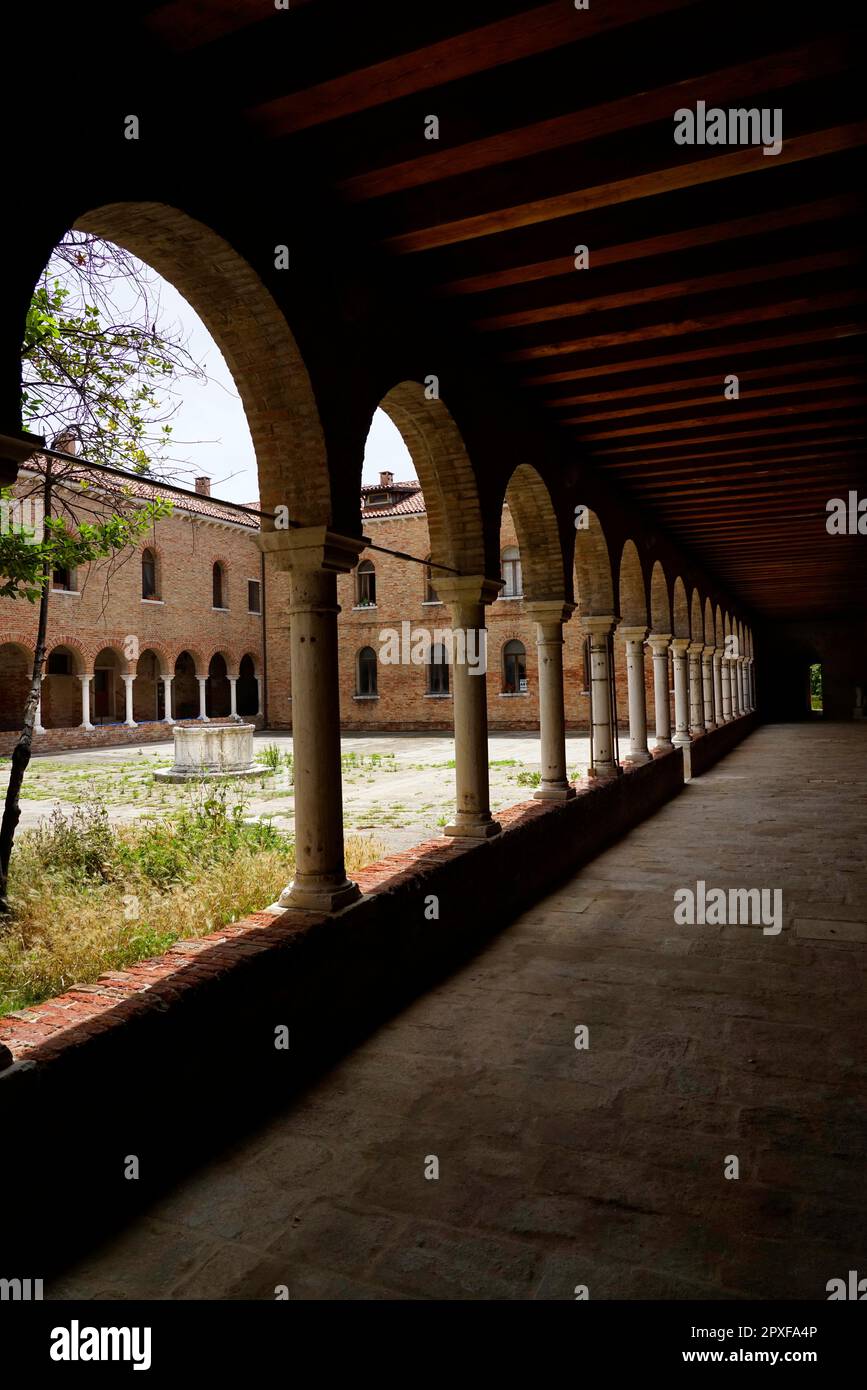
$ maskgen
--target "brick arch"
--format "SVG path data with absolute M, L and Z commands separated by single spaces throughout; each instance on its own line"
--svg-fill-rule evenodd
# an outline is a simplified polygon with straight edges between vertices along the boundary
M 217 645 L 211 650 L 204 669 L 204 674 L 208 676 L 211 662 L 215 656 L 221 656 L 225 662 L 227 677 L 233 676 L 237 677 L 240 663 L 240 659 L 235 652 L 224 646 Z
M 610 554 L 607 539 L 598 515 L 586 508 L 587 527 L 576 528 L 575 552 L 575 569 L 577 581 L 577 597 L 581 616 L 608 616 L 614 614 L 614 590 Z
M 486 571 L 482 516 L 474 472 L 460 432 L 447 406 L 441 399 L 429 400 L 420 382 L 410 380 L 394 385 L 378 403 L 398 429 L 415 465 L 425 498 L 432 560 L 470 574 L 484 575 Z
M 672 617 L 668 583 L 662 563 L 658 560 L 654 563 L 651 575 L 650 602 L 651 630 L 661 635 L 672 634 Z
M 47 638 L 45 651 L 46 659 L 59 647 L 68 648 L 77 658 L 77 669 L 76 674 L 85 674 L 92 671 L 93 657 L 97 654 L 77 638 L 64 634 L 56 634 Z M 105 644 L 101 643 L 97 650 L 101 650 Z
M 158 658 L 160 663 L 160 675 L 172 675 L 174 670 L 174 658 L 170 656 L 168 650 L 162 642 L 139 639 L 139 657 L 135 663 L 131 663 L 130 669 L 137 672 L 138 659 L 147 651 L 153 651 Z
M 262 675 L 260 659 L 255 652 L 248 649 L 242 652 L 238 660 L 238 666 L 239 672 L 241 663 L 245 658 L 249 658 L 253 665 L 254 674 L 258 677 Z
M 197 677 L 207 675 L 208 666 L 208 662 L 204 660 L 203 649 L 187 643 L 183 643 L 178 645 L 177 649 L 174 653 L 174 657 L 172 665 L 172 670 L 174 671 L 177 661 L 182 654 L 186 652 L 191 656 L 194 662 Z
M 125 247 L 172 283 L 200 316 L 225 357 L 241 398 L 256 453 L 262 511 L 271 512 L 278 505 L 286 505 L 290 518 L 307 525 L 328 524 L 331 519 L 331 491 L 325 443 L 319 413 L 306 366 L 283 313 L 253 267 L 222 237 L 178 208 L 155 202 L 129 202 L 104 205 L 82 215 L 73 226 Z M 263 518 L 263 528 L 273 530 L 273 522 Z
M 566 600 L 564 567 L 556 514 L 550 492 L 542 477 L 532 465 L 523 463 L 514 470 L 505 491 L 505 500 L 513 518 L 520 556 L 525 600 Z
M 111 651 L 118 661 L 118 673 L 125 674 L 133 671 L 135 663 L 131 662 L 125 655 L 123 637 L 103 635 L 102 640 L 96 639 L 89 644 L 90 660 L 90 669 L 92 670 L 97 656 L 102 652 L 107 650 Z
M 715 645 L 722 648 L 724 644 L 724 631 L 722 610 L 718 604 L 715 613 Z
M 679 576 L 674 580 L 672 613 L 673 621 L 673 634 L 676 639 L 687 639 L 690 635 L 690 621 L 689 608 L 684 580 Z
M 637 547 L 632 540 L 627 540 L 624 544 L 619 563 L 618 595 L 621 618 L 625 625 L 631 627 L 646 627 L 648 620 L 647 601 L 644 576 Z
M 25 649 L 32 659 L 35 653 L 35 644 L 33 636 L 14 629 L 0 629 L 0 646 L 9 645 L 19 646 Z
M 693 588 L 690 611 L 690 634 L 694 642 L 704 641 L 704 622 L 701 598 L 697 588 Z
M 713 608 L 709 597 L 705 599 L 704 618 L 704 641 L 706 646 L 713 646 L 715 642 L 715 632 Z

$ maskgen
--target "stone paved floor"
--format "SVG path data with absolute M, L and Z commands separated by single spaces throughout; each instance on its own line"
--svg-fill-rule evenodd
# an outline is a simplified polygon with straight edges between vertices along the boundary
M 864 968 L 867 937 L 867 726 L 765 727 L 681 796 L 517 921 L 472 963 L 384 1027 L 274 1123 L 199 1174 L 51 1290 L 53 1297 L 273 1298 L 278 1284 L 300 1299 L 572 1299 L 576 1285 L 588 1284 L 591 1298 L 824 1298 L 827 1280 L 867 1269 L 864 1154 L 867 1135 Z M 754 926 L 676 926 L 672 893 L 700 878 L 710 886 L 783 889 L 783 931 L 775 937 Z M 589 1026 L 589 1050 L 575 1050 L 574 1029 Z M 739 1180 L 723 1177 L 728 1155 L 739 1159 Z M 425 1162 L 438 1157 L 440 1179 L 425 1180 Z

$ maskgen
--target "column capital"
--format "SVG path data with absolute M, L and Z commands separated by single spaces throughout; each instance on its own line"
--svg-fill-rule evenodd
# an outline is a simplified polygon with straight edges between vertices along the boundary
M 90 672 L 84 672 L 78 674 L 78 678 L 81 682 L 93 680 L 94 676 L 94 672 Z
M 702 654 L 703 658 L 711 658 L 714 654 L 716 650 L 715 646 L 705 644 L 702 649 Z
M 606 636 L 617 624 L 619 618 L 613 615 L 582 615 L 580 621 L 581 626 L 589 635 Z
M 665 654 L 672 642 L 672 634 L 668 633 L 658 633 L 651 631 L 648 635 L 647 640 L 652 650 L 656 654 Z
M 441 579 L 438 574 L 435 580 L 437 596 L 444 602 L 450 605 L 486 605 L 496 600 L 503 586 L 503 581 L 499 579 L 494 580 L 481 575 L 470 576 L 462 575 L 447 575 Z
M 260 549 L 274 557 L 277 569 L 282 571 L 299 569 L 335 573 L 345 573 L 352 569 L 368 543 L 366 538 L 346 537 L 330 531 L 325 525 L 301 528 L 260 532 L 257 538 Z
M 532 599 L 524 602 L 524 613 L 526 617 L 540 624 L 555 623 L 562 624 L 570 619 L 576 608 L 575 604 L 558 600 L 542 600 Z
M 671 647 L 673 652 L 679 655 L 685 654 L 690 646 L 690 639 L 686 638 L 674 637 L 671 642 Z
M 715 646 L 713 649 L 714 660 L 721 660 L 725 658 L 725 648 L 720 646 Z
M 620 637 L 625 641 L 638 641 L 643 643 L 647 639 L 648 631 L 647 626 L 628 626 L 620 625 L 617 630 Z

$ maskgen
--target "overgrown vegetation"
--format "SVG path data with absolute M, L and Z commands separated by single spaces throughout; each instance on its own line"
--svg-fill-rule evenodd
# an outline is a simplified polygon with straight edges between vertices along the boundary
M 208 783 L 193 788 L 179 811 L 164 819 L 127 826 L 112 826 L 105 804 L 97 799 L 77 806 L 67 816 L 58 807 L 38 828 L 21 834 L 12 859 L 9 893 L 12 911 L 6 934 L 0 938 L 0 1014 L 63 992 L 73 984 L 92 982 L 105 970 L 118 969 L 167 949 L 177 939 L 205 935 L 274 901 L 293 874 L 294 840 L 266 820 L 247 818 L 245 801 L 224 783 Z M 372 836 L 347 839 L 347 868 L 354 871 L 382 856 L 383 845 Z

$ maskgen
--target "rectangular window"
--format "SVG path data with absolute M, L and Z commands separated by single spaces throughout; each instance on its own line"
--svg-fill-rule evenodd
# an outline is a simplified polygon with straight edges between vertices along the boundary
M 255 614 L 261 614 L 260 581 L 248 580 L 248 612 Z

